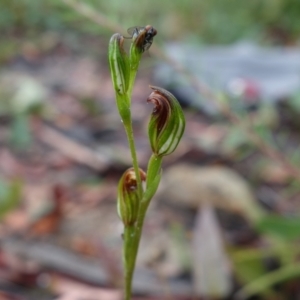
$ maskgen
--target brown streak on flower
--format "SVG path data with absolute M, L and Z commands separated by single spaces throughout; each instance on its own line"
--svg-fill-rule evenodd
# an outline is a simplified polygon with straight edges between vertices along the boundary
M 163 129 L 165 124 L 167 121 L 169 115 L 170 109 L 170 105 L 169 101 L 167 97 L 157 90 L 154 90 L 147 99 L 147 102 L 151 102 L 154 104 L 154 108 L 152 114 L 152 115 L 157 117 L 157 129 L 158 133 Z
M 121 34 L 117 34 L 116 39 L 119 46 L 121 52 L 125 52 L 124 47 L 123 49 L 124 42 L 124 38 Z

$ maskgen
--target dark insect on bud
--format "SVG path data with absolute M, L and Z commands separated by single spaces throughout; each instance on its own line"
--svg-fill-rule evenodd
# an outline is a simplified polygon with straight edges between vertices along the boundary
M 132 37 L 134 43 L 137 48 L 142 52 L 148 51 L 151 46 L 152 45 L 154 36 L 157 34 L 157 30 L 153 27 L 151 25 L 147 25 L 144 27 L 140 27 L 138 26 L 129 28 L 127 31 Z
M 157 34 L 157 30 L 150 25 L 148 25 L 144 27 L 133 27 L 128 29 L 128 33 L 131 34 L 133 42 L 132 43 L 130 50 L 130 68 L 134 70 L 136 70 L 138 67 L 141 57 L 142 53 L 148 50 L 151 46 L 152 45 L 154 36 Z

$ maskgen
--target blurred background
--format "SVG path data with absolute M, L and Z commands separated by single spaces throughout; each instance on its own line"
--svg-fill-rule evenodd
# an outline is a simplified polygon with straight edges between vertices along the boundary
M 132 165 L 124 130 L 117 112 L 107 59 L 108 42 L 112 33 L 119 32 L 127 36 L 127 27 L 151 25 L 159 31 L 150 50 L 143 55 L 133 94 L 132 105 L 133 123 L 140 166 L 145 169 L 151 153 L 147 136 L 147 122 L 153 108 L 146 103 L 150 84 L 166 88 L 176 95 L 184 109 L 187 125 L 183 139 L 174 153 L 164 159 L 163 178 L 158 192 L 149 208 L 140 248 L 133 288 L 135 300 L 166 299 L 266 299 L 291 300 L 300 299 L 300 154 L 299 150 L 300 76 L 300 2 L 296 0 L 265 0 L 157 1 L 45 0 L 0 0 L 0 299 L 120 300 L 122 276 L 122 225 L 116 213 L 116 186 L 123 172 Z M 131 45 L 128 38 L 125 47 Z

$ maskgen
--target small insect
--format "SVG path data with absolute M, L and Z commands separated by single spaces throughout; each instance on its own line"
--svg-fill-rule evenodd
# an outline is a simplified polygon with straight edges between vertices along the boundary
M 142 50 L 142 52 L 148 51 L 151 45 L 152 45 L 154 36 L 157 34 L 157 30 L 153 27 L 150 25 L 143 27 L 140 26 L 130 27 L 127 31 L 135 41 L 137 46 L 141 48 Z

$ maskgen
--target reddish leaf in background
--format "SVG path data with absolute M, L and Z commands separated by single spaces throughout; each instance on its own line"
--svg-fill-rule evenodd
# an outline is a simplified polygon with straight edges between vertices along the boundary
M 61 219 L 63 215 L 63 204 L 65 203 L 66 199 L 66 189 L 61 185 L 56 184 L 53 188 L 53 200 L 52 198 L 53 203 L 53 207 L 48 211 L 43 212 L 41 213 L 41 217 L 31 226 L 30 230 L 31 234 L 36 235 L 46 235 L 55 232 L 58 228 L 60 224 Z

